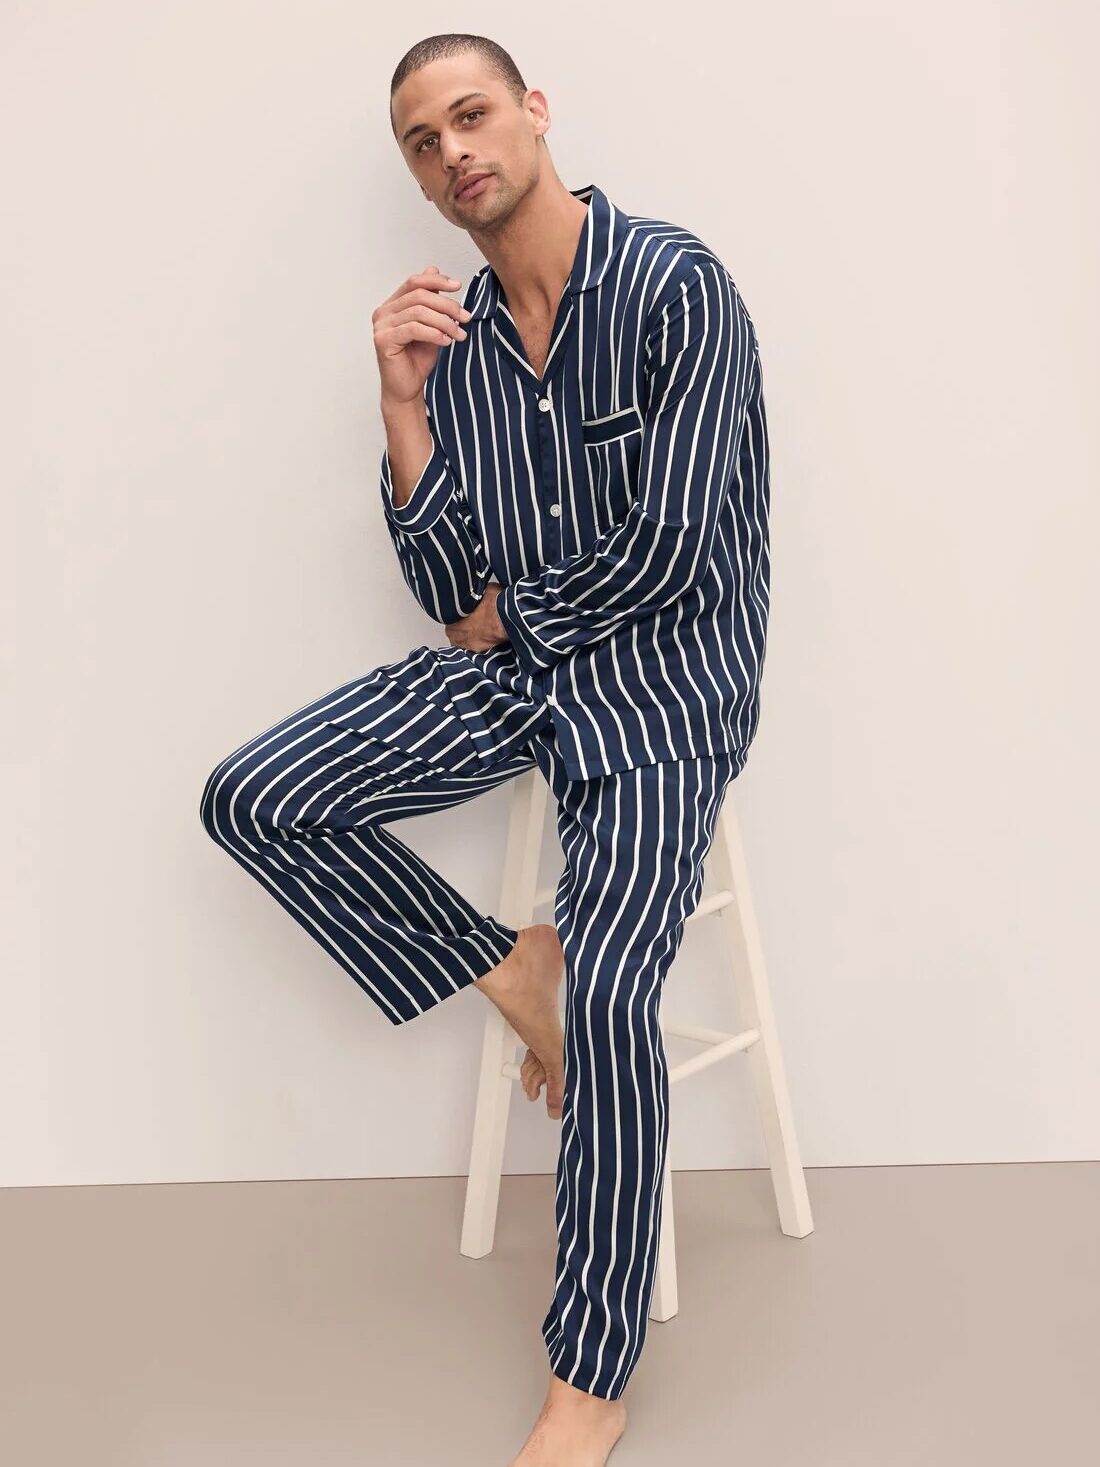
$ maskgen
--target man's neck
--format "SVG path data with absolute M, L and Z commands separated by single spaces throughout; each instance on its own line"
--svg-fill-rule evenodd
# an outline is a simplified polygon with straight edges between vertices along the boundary
M 511 315 L 529 320 L 552 320 L 573 265 L 588 208 L 554 176 L 547 177 L 528 193 L 498 231 L 469 231 L 500 281 Z

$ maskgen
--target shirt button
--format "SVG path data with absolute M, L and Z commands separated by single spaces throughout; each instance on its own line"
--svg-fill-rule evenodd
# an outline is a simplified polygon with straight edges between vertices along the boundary
M 545 398 L 539 400 L 538 404 L 540 411 L 549 411 L 552 405 L 549 399 Z
M 550 515 L 557 517 L 561 515 L 561 509 L 560 505 L 556 503 L 550 506 Z

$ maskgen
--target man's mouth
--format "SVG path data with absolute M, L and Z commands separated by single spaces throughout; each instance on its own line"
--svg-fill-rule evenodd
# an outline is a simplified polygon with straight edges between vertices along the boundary
M 456 199 L 462 198 L 480 191 L 492 174 L 488 173 L 482 173 L 472 176 L 460 185 L 455 195 Z

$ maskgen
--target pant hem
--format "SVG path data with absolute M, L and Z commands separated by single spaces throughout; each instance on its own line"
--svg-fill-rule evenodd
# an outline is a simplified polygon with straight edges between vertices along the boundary
M 602 1388 L 594 1383 L 585 1383 L 584 1379 L 579 1372 L 572 1380 L 567 1379 L 572 1368 L 570 1364 L 563 1360 L 556 1365 L 551 1362 L 550 1368 L 552 1373 L 560 1379 L 587 1394 L 609 1400 L 619 1399 L 625 1388 L 625 1383 L 616 1387 Z
M 455 984 L 454 988 L 434 989 L 425 1002 L 407 1011 L 393 1012 L 387 1008 L 382 1010 L 393 1026 L 400 1026 L 431 1011 L 441 1002 L 471 986 L 505 958 L 510 953 L 518 938 L 518 930 L 492 917 L 486 917 L 476 927 L 454 940 L 453 951 L 462 953 L 467 962 L 457 964 L 449 975 Z

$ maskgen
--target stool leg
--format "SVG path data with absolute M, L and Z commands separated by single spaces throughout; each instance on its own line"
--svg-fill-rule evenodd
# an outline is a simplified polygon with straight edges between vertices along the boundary
M 492 1008 L 485 1025 L 478 1092 L 460 1245 L 460 1252 L 467 1257 L 479 1258 L 491 1251 L 494 1239 L 509 1111 L 514 1081 L 502 1073 L 504 1063 L 515 1060 L 518 1037 L 498 1009 Z
M 751 898 L 747 867 L 731 792 L 727 791 L 719 817 L 720 826 L 712 854 L 721 885 L 730 891 L 734 900 L 720 911 L 733 962 L 739 1027 L 758 1029 L 761 1038 L 746 1051 L 762 1122 L 781 1229 L 786 1236 L 803 1237 L 814 1228 L 766 974 L 762 945 Z
M 654 1283 L 649 1316 L 654 1321 L 665 1322 L 678 1312 L 678 1297 L 671 1161 L 666 1157 L 662 1198 L 662 1217 Z
M 513 1079 L 502 1073 L 504 1064 L 517 1060 L 517 1049 L 522 1041 L 495 1006 L 490 1004 L 486 1020 L 460 1245 L 460 1254 L 477 1259 L 491 1251 L 494 1239 Z M 532 923 L 538 880 L 544 822 L 549 789 L 537 766 L 516 777 L 511 803 L 499 916 L 509 926 L 519 929 Z

